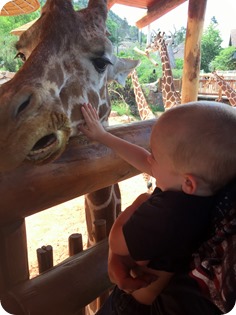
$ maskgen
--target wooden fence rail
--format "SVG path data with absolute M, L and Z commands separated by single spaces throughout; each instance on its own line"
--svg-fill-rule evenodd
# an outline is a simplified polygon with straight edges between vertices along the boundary
M 217 97 L 221 92 L 221 90 L 217 82 L 212 81 L 209 85 L 209 75 L 212 75 L 210 74 L 206 74 L 205 76 L 201 75 L 199 80 L 198 95 L 200 96 L 204 95 L 209 96 L 213 96 L 217 98 Z M 236 79 L 232 78 L 227 78 L 223 79 L 232 87 L 232 89 L 236 91 Z M 176 90 L 180 93 L 181 93 L 182 85 L 182 79 L 174 79 L 174 83 Z M 222 91 L 222 95 L 226 98 L 224 91 Z
M 218 86 L 217 82 L 210 82 L 212 83 L 208 84 L 208 79 L 201 78 L 199 81 L 199 86 L 198 93 L 202 95 L 215 95 L 217 96 L 220 92 L 221 91 L 219 85 Z M 236 80 L 232 79 L 225 79 L 225 80 L 236 92 Z M 222 90 L 222 94 L 225 95 L 225 94 Z
M 0 246 L 1 250 L 0 261 L 0 299 L 8 312 L 17 315 L 24 315 L 28 314 L 35 315 L 75 315 L 78 309 L 91 302 L 111 285 L 107 277 L 106 267 L 107 255 L 107 243 L 104 241 L 90 249 L 76 255 L 32 280 L 29 280 L 29 275 L 27 251 L 27 241 L 25 223 L 25 217 L 44 210 L 50 207 L 131 177 L 140 173 L 117 156 L 109 149 L 97 143 L 87 143 L 81 144 L 81 139 L 75 137 L 69 143 L 65 153 L 54 163 L 38 166 L 23 165 L 16 170 L 0 174 Z M 115 126 L 109 128 L 112 133 L 145 148 L 149 146 L 149 139 L 154 120 L 150 120 L 124 125 Z
M 81 309 L 92 301 L 111 286 L 107 273 L 107 265 L 108 245 L 106 240 L 105 240 L 92 247 L 66 260 L 52 269 L 35 278 L 20 283 L 7 292 L 2 298 L 3 307 L 11 314 L 20 315 L 77 315 Z

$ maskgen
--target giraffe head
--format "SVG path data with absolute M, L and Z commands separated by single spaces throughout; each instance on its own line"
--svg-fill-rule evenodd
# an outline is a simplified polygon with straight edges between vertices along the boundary
M 145 52 L 148 53 L 157 51 L 161 51 L 161 50 L 164 45 L 164 47 L 166 46 L 165 33 L 158 32 L 157 34 L 152 35 L 152 40 L 150 44 L 148 45 L 147 46 Z
M 110 112 L 110 103 L 107 91 L 107 81 L 115 79 L 123 83 L 128 74 L 139 62 L 134 60 L 121 60 L 113 55 L 111 42 L 107 38 L 106 26 L 107 8 L 105 0 L 90 0 L 87 8 L 75 12 L 70 0 L 47 0 L 40 17 L 27 31 L 22 34 L 16 45 L 18 55 L 24 60 L 24 64 L 11 80 L 0 87 L 0 171 L 14 169 L 26 160 L 40 164 L 49 162 L 60 156 L 64 150 L 69 138 L 77 134 L 78 124 L 82 122 L 81 107 L 84 103 L 90 102 L 97 109 L 100 119 L 105 123 Z

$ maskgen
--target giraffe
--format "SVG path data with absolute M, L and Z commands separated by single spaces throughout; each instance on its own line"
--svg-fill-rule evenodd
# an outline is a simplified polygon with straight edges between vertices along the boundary
M 222 91 L 223 91 L 228 98 L 229 101 L 231 106 L 235 107 L 236 105 L 236 91 L 221 77 L 214 71 L 213 73 L 212 71 L 213 79 L 214 80 L 215 80 L 219 86 L 221 90 Z
M 111 107 L 108 93 L 107 82 L 114 79 L 124 84 L 126 76 L 139 64 L 138 60 L 119 59 L 112 53 L 112 45 L 107 36 L 106 26 L 107 10 L 107 2 L 103 0 L 90 0 L 86 8 L 78 11 L 74 10 L 71 0 L 47 0 L 42 9 L 41 16 L 32 26 L 21 35 L 16 45 L 18 52 L 17 56 L 23 60 L 24 64 L 11 80 L 3 84 L 0 88 L 0 172 L 2 172 L 16 168 L 23 163 L 41 164 L 52 162 L 62 154 L 70 138 L 79 134 L 78 125 L 84 122 L 80 109 L 83 104 L 90 102 L 96 108 L 102 123 L 106 126 Z M 106 219 L 107 235 L 120 209 L 120 193 L 117 184 L 116 185 L 85 195 L 85 206 L 89 243 L 95 243 L 92 225 L 93 221 L 102 217 Z
M 138 77 L 136 69 L 135 69 L 130 73 L 135 96 L 135 98 L 137 106 L 141 120 L 153 119 L 155 116 L 147 102 L 145 97 L 138 79 Z M 153 189 L 152 178 L 151 176 L 145 173 L 143 173 L 143 178 L 147 185 L 148 192 L 152 192 Z
M 152 111 L 146 100 L 145 96 L 144 95 L 138 79 L 137 71 L 134 69 L 131 73 L 131 78 L 135 96 L 135 98 L 139 113 L 141 119 L 144 120 L 155 118 L 155 116 Z
M 165 109 L 168 109 L 177 105 L 181 104 L 181 98 L 179 94 L 176 90 L 174 84 L 172 72 L 170 64 L 170 61 L 164 36 L 164 32 L 161 36 L 161 32 L 159 32 L 154 38 L 153 42 L 150 43 L 146 48 L 145 53 L 148 57 L 151 52 L 159 51 L 162 64 L 162 95 Z

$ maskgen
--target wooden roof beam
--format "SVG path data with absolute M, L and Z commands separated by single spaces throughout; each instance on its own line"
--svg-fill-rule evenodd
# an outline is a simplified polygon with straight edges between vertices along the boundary
M 108 0 L 107 2 L 107 6 L 109 10 L 113 5 L 117 4 L 116 3 L 116 0 Z
M 136 22 L 136 26 L 140 29 L 145 27 L 164 15 L 186 1 L 188 0 L 170 0 L 168 1 L 164 0 L 160 0 L 150 7 L 148 8 L 147 15 L 142 18 Z

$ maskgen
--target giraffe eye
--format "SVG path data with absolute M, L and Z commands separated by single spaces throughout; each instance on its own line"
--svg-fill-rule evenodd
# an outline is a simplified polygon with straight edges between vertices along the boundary
M 14 59 L 19 58 L 24 62 L 26 61 L 26 59 L 25 55 L 21 52 L 17 53 L 17 54 Z
M 107 69 L 105 68 L 109 65 L 107 64 L 112 64 L 110 60 L 107 58 L 103 57 L 101 58 L 96 58 L 92 60 L 92 62 L 94 66 L 97 71 L 97 72 L 102 73 Z
M 23 101 L 20 105 L 17 110 L 16 115 L 17 116 L 27 108 L 30 103 L 31 97 L 30 95 L 28 98 Z

